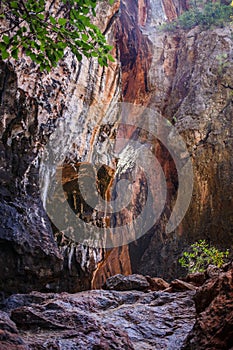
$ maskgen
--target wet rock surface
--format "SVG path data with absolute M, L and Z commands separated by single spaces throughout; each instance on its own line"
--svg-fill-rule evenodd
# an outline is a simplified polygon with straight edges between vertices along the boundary
M 167 203 L 159 221 L 142 237 L 128 245 L 125 256 L 121 256 L 121 273 L 125 274 L 132 273 L 162 277 L 170 281 L 186 273 L 177 262 L 182 252 L 198 239 L 204 239 L 224 251 L 232 240 L 232 194 L 233 190 L 232 167 L 233 130 L 232 125 L 233 106 L 232 101 L 232 26 L 227 24 L 222 28 L 212 28 L 204 30 L 198 26 L 186 31 L 181 30 L 164 32 L 158 28 L 159 24 L 172 19 L 185 10 L 190 5 L 185 1 L 122 1 L 120 16 L 118 22 L 117 38 L 119 44 L 122 73 L 122 89 L 124 101 L 152 108 L 170 121 L 184 138 L 193 165 L 194 177 L 194 188 L 190 206 L 183 221 L 172 234 L 166 234 L 165 226 L 172 212 L 179 187 L 179 183 L 174 163 L 165 149 L 154 143 L 155 155 L 163 169 L 167 184 Z M 114 254 L 104 255 L 105 262 L 95 274 L 96 286 L 101 287 L 117 262 L 116 255 L 120 256 L 115 247 Z M 142 209 L 146 198 L 146 189 L 142 187 L 134 200 L 135 211 Z M 155 187 L 157 180 L 152 176 L 151 190 Z M 131 273 L 128 268 L 127 260 L 130 260 Z M 146 184 L 142 174 L 141 183 Z M 127 168 L 124 175 L 127 176 Z M 134 136 L 129 134 L 129 138 Z
M 195 316 L 195 309 L 193 299 L 193 292 L 178 293 L 127 291 L 122 292 L 116 291 L 94 290 L 72 294 L 65 293 L 59 294 L 44 294 L 36 292 L 29 294 L 19 294 L 13 295 L 6 300 L 3 308 L 11 317 L 11 323 L 14 330 L 14 321 L 17 326 L 20 338 L 25 347 L 19 348 L 32 350 L 51 349 L 68 350 L 75 349 L 135 349 L 141 350 L 146 349 L 180 349 L 188 333 L 193 327 Z M 19 349 L 13 347 L 7 349 Z
M 24 55 L 18 60 L 0 61 L 0 219 L 1 223 L 0 234 L 0 289 L 7 293 L 26 292 L 36 289 L 42 291 L 68 291 L 72 292 L 91 288 L 92 275 L 102 257 L 101 250 L 95 250 L 68 239 L 62 241 L 53 237 L 58 230 L 50 221 L 42 203 L 42 192 L 46 195 L 46 191 L 40 189 L 39 184 L 44 183 L 46 188 L 48 180 L 49 169 L 44 169 L 44 176 L 40 182 L 39 175 L 41 156 L 51 135 L 56 129 L 61 120 L 69 121 L 66 132 L 62 133 L 62 137 L 54 148 L 60 154 L 60 146 L 63 152 L 66 144 L 70 148 L 72 144 L 67 141 L 66 136 L 72 134 L 72 123 L 75 119 L 79 125 L 74 128 L 79 133 L 76 157 L 79 161 L 85 161 L 92 152 L 93 142 L 100 122 L 94 118 L 91 106 L 96 105 L 96 100 L 102 106 L 107 106 L 120 98 L 120 70 L 115 48 L 112 53 L 117 59 L 106 68 L 100 67 L 95 59 L 78 62 L 72 54 L 67 52 L 63 61 L 48 74 L 41 73 L 37 65 Z M 109 43 L 113 42 L 113 33 L 115 15 L 119 7 L 119 1 L 115 1 L 113 6 L 106 2 L 98 5 L 96 22 L 107 35 Z M 47 1 L 52 4 L 50 8 L 62 6 L 58 1 Z
M 122 36 L 121 52 L 122 60 L 124 96 L 125 101 L 146 106 L 159 111 L 166 118 L 179 130 L 187 145 L 189 155 L 192 160 L 194 176 L 194 188 L 190 206 L 182 222 L 172 235 L 167 235 L 165 231 L 165 225 L 171 213 L 179 187 L 173 164 L 164 150 L 157 152 L 156 156 L 163 168 L 167 181 L 168 200 L 164 213 L 157 224 L 145 236 L 130 244 L 129 249 L 132 269 L 132 273 L 147 274 L 158 276 L 170 280 L 182 275 L 183 271 L 177 262 L 182 251 L 187 250 L 189 245 L 200 238 L 204 238 L 220 249 L 226 249 L 232 241 L 232 182 L 232 146 L 233 135 L 232 122 L 233 108 L 231 87 L 233 86 L 232 69 L 232 26 L 227 24 L 224 28 L 214 28 L 203 30 L 198 26 L 187 31 L 179 31 L 163 32 L 156 27 L 156 23 L 165 21 L 167 5 L 170 9 L 166 17 L 171 18 L 178 12 L 170 10 L 179 7 L 176 1 L 167 1 L 164 12 L 159 9 L 160 2 L 151 0 L 146 6 L 147 14 L 145 22 L 140 21 L 137 5 L 133 7 L 128 1 L 123 1 L 121 18 Z M 127 30 L 131 25 L 131 17 L 134 13 L 135 30 Z M 130 60 L 129 50 L 135 48 Z M 188 3 L 182 2 L 184 9 Z M 140 43 L 139 48 L 135 42 Z

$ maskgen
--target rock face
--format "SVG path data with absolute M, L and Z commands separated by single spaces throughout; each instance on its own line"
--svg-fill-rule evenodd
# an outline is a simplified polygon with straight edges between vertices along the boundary
M 95 60 L 77 62 L 71 54 L 67 53 L 65 60 L 50 74 L 46 76 L 37 71 L 37 67 L 23 56 L 18 62 L 1 63 L 0 101 L 1 105 L 0 127 L 1 139 L 0 147 L 1 203 L 0 217 L 2 225 L 0 231 L 0 288 L 8 293 L 29 291 L 35 289 L 42 291 L 74 291 L 101 287 L 109 276 L 119 273 L 126 274 L 137 273 L 161 277 L 170 280 L 184 272 L 177 265 L 177 259 L 182 251 L 192 242 L 202 237 L 221 248 L 228 247 L 232 239 L 232 172 L 232 86 L 232 30 L 230 26 L 203 31 L 197 27 L 189 31 L 163 32 L 157 26 L 166 20 L 170 21 L 188 8 L 188 2 L 176 0 L 163 1 L 155 0 L 116 1 L 112 7 L 105 2 L 99 4 L 97 21 L 114 46 L 113 54 L 117 59 L 107 68 L 101 68 Z M 103 165 L 96 176 L 103 199 L 111 199 L 116 193 L 112 185 L 114 174 L 118 171 L 119 178 L 130 179 L 130 168 L 126 166 L 121 169 L 108 151 L 117 129 L 117 118 L 113 107 L 123 96 L 124 101 L 149 107 L 171 121 L 183 136 L 188 148 L 194 171 L 194 189 L 190 207 L 183 221 L 174 232 L 167 234 L 165 228 L 175 203 L 178 189 L 178 176 L 174 162 L 166 147 L 142 133 L 138 139 L 152 148 L 164 172 L 167 189 L 167 199 L 160 219 L 145 236 L 130 244 L 112 249 L 100 249 L 90 248 L 87 243 L 82 245 L 74 242 L 54 224 L 50 222 L 41 201 L 46 198 L 49 174 L 55 170 L 40 166 L 41 158 L 45 151 L 45 146 L 52 137 L 60 122 L 66 121 L 66 131 L 54 144 L 54 151 L 58 154 L 68 153 L 73 165 L 65 164 L 63 174 L 63 188 L 67 201 L 74 212 L 79 214 L 86 223 L 95 220 L 96 225 L 108 225 L 111 220 L 100 215 L 86 205 L 75 187 L 77 178 L 73 177 L 72 167 L 78 169 L 81 163 L 88 163 L 94 160 Z M 123 225 L 127 218 L 134 217 L 143 207 L 147 198 L 147 183 L 142 169 L 135 182 L 138 186 L 133 203 L 133 210 L 125 213 L 125 219 L 116 217 L 115 223 Z M 136 155 L 126 145 L 122 150 L 126 163 Z M 39 168 L 41 169 L 43 188 L 42 199 L 39 192 Z M 136 136 L 135 130 L 126 130 L 127 136 L 132 139 Z M 70 137 L 76 129 L 77 142 L 73 144 Z M 155 175 L 150 190 L 155 192 L 157 179 Z M 107 110 L 111 112 L 102 120 Z
M 0 342 L 1 350 L 5 350 L 9 349 L 16 350 L 28 350 L 28 346 L 23 341 L 19 335 L 18 332 L 17 328 L 15 324 L 10 318 L 7 313 L 0 311 Z
M 184 273 L 177 263 L 179 255 L 192 243 L 202 237 L 222 250 L 232 245 L 232 213 L 233 189 L 232 168 L 233 164 L 232 153 L 233 141 L 232 117 L 233 113 L 232 94 L 233 81 L 231 64 L 233 48 L 232 35 L 232 28 L 229 24 L 222 28 L 215 28 L 204 30 L 198 27 L 188 31 L 163 32 L 159 30 L 157 25 L 185 10 L 187 4 L 180 5 L 168 1 L 162 5 L 160 1 L 152 0 L 146 3 L 122 1 L 119 28 L 117 36 L 120 44 L 124 101 L 149 107 L 170 120 L 184 138 L 192 161 L 194 176 L 193 193 L 189 209 L 181 224 L 170 234 L 166 234 L 165 227 L 174 206 L 179 186 L 175 166 L 167 151 L 155 143 L 156 155 L 163 169 L 167 183 L 168 199 L 161 219 L 145 236 L 130 244 L 128 249 L 133 273 L 148 274 L 170 280 Z M 106 258 L 105 267 L 100 271 L 102 282 L 107 274 L 107 266 L 111 265 L 111 256 Z M 141 192 L 141 205 L 145 200 L 146 192 L 144 188 Z M 156 186 L 156 177 L 153 178 L 155 182 L 151 187 Z
M 187 350 L 190 349 L 221 349 L 225 350 L 233 348 L 233 271 L 232 269 L 226 272 L 223 272 L 209 280 L 198 290 L 194 298 L 197 312 L 197 320 L 193 329 L 188 336 L 186 344 L 183 349 Z
M 44 209 L 39 190 L 39 168 L 41 156 L 50 136 L 56 128 L 60 121 L 76 120 L 79 125 L 77 137 L 78 141 L 76 157 L 78 161 L 86 161 L 91 154 L 95 135 L 99 135 L 98 127 L 99 123 L 93 116 L 93 108 L 99 102 L 103 109 L 120 99 L 120 72 L 117 56 L 117 50 L 113 50 L 117 60 L 110 64 L 108 69 L 100 67 L 95 60 L 84 60 L 80 64 L 69 52 L 61 64 L 48 75 L 40 73 L 37 66 L 23 56 L 18 62 L 0 63 L 1 76 L 0 85 L 0 132 L 1 136 L 0 149 L 1 202 L 0 206 L 0 288 L 8 293 L 35 289 L 40 290 L 65 290 L 76 291 L 90 288 L 93 271 L 102 258 L 102 252 L 72 242 L 59 236 L 56 243 L 54 236 L 57 232 L 56 228 L 52 226 Z M 120 6 L 118 1 L 112 6 L 105 2 L 98 6 L 100 30 L 105 31 L 109 39 L 114 44 L 112 35 L 115 15 Z M 68 127 L 56 144 L 58 154 L 65 150 L 64 146 L 72 148 L 67 138 L 72 132 Z M 45 192 L 42 193 L 42 198 L 46 196 L 46 192 L 48 169 L 44 169 L 43 179 Z
M 154 93 L 149 104 L 157 108 L 176 125 L 186 141 L 193 162 L 194 178 L 194 189 L 189 209 L 182 223 L 170 237 L 164 235 L 163 223 L 149 239 L 145 248 L 134 257 L 133 272 L 148 273 L 168 278 L 180 273 L 176 265 L 177 257 L 181 249 L 185 249 L 186 244 L 200 238 L 204 238 L 220 248 L 227 248 L 232 240 L 232 217 L 231 213 L 232 203 L 232 114 L 232 99 L 231 88 L 232 84 L 231 65 L 228 63 L 232 54 L 232 44 L 230 27 L 202 32 L 197 28 L 190 32 L 171 35 L 154 35 L 153 48 L 156 55 L 151 65 L 150 77 L 148 85 Z M 222 63 L 219 58 L 225 52 L 227 59 Z M 173 168 L 164 160 L 167 164 L 168 172 L 172 173 Z M 159 64 L 161 57 L 164 57 L 163 63 Z M 170 181 L 174 186 L 174 178 Z M 156 252 L 160 251 L 160 258 Z M 152 260 L 156 256 L 156 262 Z
M 108 282 L 110 289 L 120 289 L 125 291 L 107 290 L 96 290 L 80 292 L 75 294 L 61 293 L 45 293 L 33 292 L 29 294 L 15 294 L 1 301 L 0 322 L 0 349 L 38 350 L 52 348 L 60 350 L 83 349 L 158 349 L 173 349 L 178 350 L 201 349 L 220 349 L 227 350 L 232 349 L 233 329 L 232 319 L 233 307 L 233 273 L 232 264 L 228 264 L 220 274 L 208 278 L 204 284 L 195 291 L 191 290 L 191 284 L 183 281 L 174 280 L 165 291 L 152 291 L 147 289 L 146 282 L 151 286 L 152 278 L 135 275 L 125 277 L 121 275 L 110 277 Z M 200 279 L 200 275 L 196 274 L 189 277 L 193 282 Z M 135 288 L 141 288 L 146 287 L 144 292 L 130 289 Z M 160 284 L 165 286 L 165 281 L 160 280 Z M 154 282 L 159 283 L 158 278 Z
M 4 310 L 11 314 L 11 318 L 18 327 L 21 343 L 28 346 L 19 348 L 31 350 L 48 349 L 70 350 L 75 349 L 141 349 L 181 349 L 187 334 L 192 328 L 194 321 L 194 304 L 192 299 L 193 293 L 189 292 L 173 294 L 158 292 L 143 293 L 138 291 L 124 292 L 95 290 L 73 294 L 45 294 L 37 293 L 13 295 L 6 300 Z

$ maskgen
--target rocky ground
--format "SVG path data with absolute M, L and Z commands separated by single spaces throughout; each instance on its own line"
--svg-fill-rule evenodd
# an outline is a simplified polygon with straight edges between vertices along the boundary
M 105 290 L 92 290 L 74 294 L 62 293 L 58 294 L 33 292 L 29 294 L 18 294 L 12 295 L 2 302 L 0 314 L 0 350 L 37 350 L 106 349 L 168 349 L 172 350 L 179 349 L 230 349 L 233 345 L 233 269 L 228 267 L 223 271 L 210 269 L 204 274 L 189 275 L 185 281 L 175 280 L 169 285 L 161 279 L 146 277 L 138 275 L 125 276 L 119 275 L 111 277 L 105 284 Z

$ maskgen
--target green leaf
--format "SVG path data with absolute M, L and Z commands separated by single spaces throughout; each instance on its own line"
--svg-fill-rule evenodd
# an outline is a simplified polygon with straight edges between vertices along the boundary
M 89 38 L 88 35 L 84 33 L 83 35 L 82 33 L 82 40 L 86 42 L 90 39 Z
M 3 35 L 3 41 L 8 45 L 10 42 L 10 37 L 6 35 Z
M 1 54 L 3 60 L 8 58 L 9 57 L 9 53 L 6 51 L 2 51 Z
M 56 25 L 57 23 L 55 18 L 51 16 L 49 17 L 51 24 Z
M 103 60 L 100 56 L 98 59 L 98 64 L 99 62 L 100 66 L 103 66 L 104 65 Z
M 42 14 L 38 14 L 37 17 L 42 20 L 44 20 L 45 16 Z
M 58 20 L 58 24 L 62 26 L 63 26 L 67 23 L 67 19 L 63 18 L 59 18 Z
M 112 55 L 108 54 L 110 55 L 107 55 L 109 61 L 114 62 L 115 62 L 115 60 Z
M 7 45 L 3 42 L 1 40 L 0 45 L 0 50 L 2 50 L 2 51 L 6 50 Z
M 43 52 L 45 51 L 45 47 L 42 43 L 40 46 L 40 51 Z
M 113 46 L 111 45 L 105 45 L 105 48 L 110 51 L 111 50 L 113 49 Z
M 36 55 L 36 54 L 29 50 L 26 50 L 26 55 L 29 57 L 34 61 L 36 61 L 37 56 Z
M 62 42 L 58 42 L 57 45 L 57 47 L 62 49 L 66 48 L 67 44 L 68 43 Z
M 92 51 L 91 54 L 92 57 L 98 57 L 98 53 L 94 51 Z
M 60 58 L 61 59 L 64 55 L 64 51 L 62 50 L 58 50 L 60 51 L 55 52 L 56 60 L 56 62 L 58 62 Z
M 11 54 L 14 59 L 18 59 L 18 49 L 15 49 L 11 51 Z
M 10 6 L 15 9 L 18 9 L 18 2 L 16 1 L 12 1 L 11 3 L 10 1 Z
M 80 61 L 81 63 L 82 59 L 82 55 L 79 53 L 77 53 L 76 56 L 79 62 Z

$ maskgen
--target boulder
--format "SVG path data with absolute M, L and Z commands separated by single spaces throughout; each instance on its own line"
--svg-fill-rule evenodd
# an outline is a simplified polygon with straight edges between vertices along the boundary
M 150 290 L 153 291 L 157 291 L 164 290 L 169 287 L 169 283 L 168 283 L 164 280 L 161 278 L 153 278 L 149 276 L 146 276 L 146 278 L 150 285 Z
M 230 261 L 226 263 L 222 266 L 222 270 L 225 272 L 229 271 L 229 270 L 233 269 L 233 260 Z
M 193 329 L 187 338 L 185 346 L 181 349 L 188 350 L 196 349 L 203 350 L 217 349 L 226 350 L 233 348 L 233 269 L 226 272 L 220 273 L 217 277 L 207 280 L 205 284 L 200 288 L 198 290 L 194 298 L 197 312 L 197 319 Z
M 135 290 L 144 291 L 149 289 L 150 285 L 146 277 L 138 274 L 134 274 L 127 276 L 125 276 L 121 274 L 117 274 L 117 275 L 111 277 L 107 279 L 104 288 L 108 290 L 113 290 L 124 291 Z
M 199 286 L 203 285 L 206 279 L 205 273 L 197 272 L 195 273 L 191 273 L 187 275 L 184 279 L 184 281 L 194 285 L 195 286 L 199 287 Z
M 177 279 L 173 280 L 170 285 L 170 290 L 168 291 L 175 292 L 186 291 L 188 290 L 193 291 L 197 289 L 197 287 L 190 283 L 188 283 L 184 281 Z

